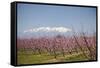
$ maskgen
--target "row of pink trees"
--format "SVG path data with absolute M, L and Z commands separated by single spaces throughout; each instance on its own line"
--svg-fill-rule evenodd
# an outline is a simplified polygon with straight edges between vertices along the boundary
M 36 38 L 26 39 L 22 39 L 18 38 L 17 41 L 17 47 L 19 52 L 20 50 L 26 52 L 24 53 L 31 54 L 29 53 L 36 55 L 34 54 L 39 54 L 41 55 L 43 53 L 50 54 L 48 55 L 53 55 L 55 59 L 56 58 L 58 58 L 56 57 L 60 54 L 62 54 L 63 58 L 64 57 L 68 54 L 78 53 L 82 52 L 83 55 L 87 58 L 91 60 L 92 58 L 92 60 L 96 58 L 96 37 L 95 35 L 91 36 L 86 36 L 83 32 L 82 35 L 78 36 L 76 35 L 70 36 L 72 37 L 67 37 L 60 35 L 59 35 L 52 37 L 44 37 Z

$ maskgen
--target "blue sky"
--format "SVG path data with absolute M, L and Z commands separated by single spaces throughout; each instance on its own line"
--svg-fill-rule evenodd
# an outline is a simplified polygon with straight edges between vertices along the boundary
M 28 36 L 26 37 L 32 36 L 36 34 L 38 34 L 38 32 L 33 32 L 29 33 L 31 32 L 24 33 L 25 29 L 26 30 L 42 27 L 51 27 L 49 28 L 58 27 L 64 27 L 72 30 L 71 32 L 66 32 L 66 34 L 69 34 L 74 30 L 73 29 L 78 32 L 81 32 L 81 30 L 85 30 L 83 31 L 90 33 L 91 35 L 91 32 L 95 31 L 96 27 L 96 8 L 87 7 L 83 7 L 67 6 L 60 6 L 44 5 L 28 4 L 23 4 L 19 3 L 17 7 L 17 17 L 18 21 L 17 19 L 18 26 L 17 24 L 18 33 L 18 37 L 24 37 Z M 39 32 L 39 34 L 43 34 L 46 32 Z M 51 34 L 50 32 L 47 34 Z

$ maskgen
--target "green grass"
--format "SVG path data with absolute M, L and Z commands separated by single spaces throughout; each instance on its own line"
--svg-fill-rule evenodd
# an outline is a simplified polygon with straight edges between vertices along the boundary
M 53 55 L 50 55 L 46 53 L 42 53 L 41 55 L 39 54 L 34 54 L 36 55 L 32 54 L 32 52 L 33 51 L 27 52 L 31 54 L 26 54 L 25 50 L 24 52 L 20 51 L 18 51 L 18 57 L 17 55 L 18 61 L 18 65 L 23 64 L 34 64 L 47 63 L 60 62 L 64 62 L 77 61 L 82 61 L 89 60 L 84 56 L 83 56 L 82 52 L 78 53 L 68 54 L 66 54 L 64 58 L 62 54 L 57 55 L 57 56 L 56 60 Z

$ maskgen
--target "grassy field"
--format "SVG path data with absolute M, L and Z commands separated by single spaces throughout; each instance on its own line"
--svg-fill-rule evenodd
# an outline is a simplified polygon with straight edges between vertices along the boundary
M 64 58 L 62 55 L 62 54 L 57 55 L 57 58 L 54 58 L 54 55 L 49 55 L 48 53 L 36 54 L 32 54 L 31 51 L 27 53 L 25 52 L 19 51 L 18 54 L 18 65 L 23 64 L 34 64 L 47 63 L 60 62 L 65 62 L 78 61 L 84 61 L 89 60 L 81 53 L 83 52 L 78 53 L 68 54 L 67 53 Z M 29 53 L 31 54 L 28 54 Z

